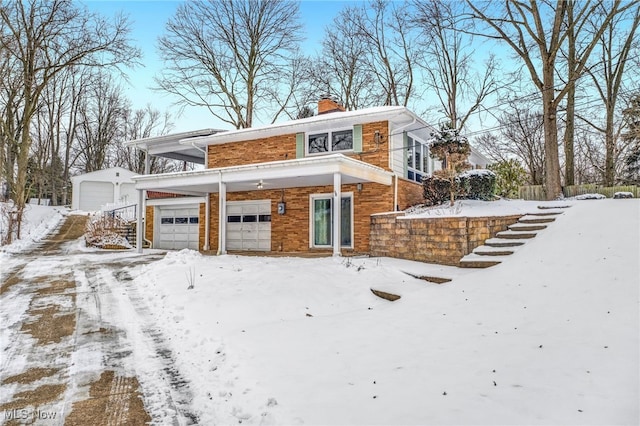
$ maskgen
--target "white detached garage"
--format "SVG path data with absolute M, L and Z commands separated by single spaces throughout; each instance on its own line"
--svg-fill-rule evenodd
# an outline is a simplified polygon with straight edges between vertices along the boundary
M 72 177 L 72 209 L 76 210 L 93 211 L 100 210 L 102 206 L 108 203 L 125 203 L 136 204 L 137 200 L 134 184 L 131 178 L 137 174 L 121 167 L 115 167 L 88 173 Z

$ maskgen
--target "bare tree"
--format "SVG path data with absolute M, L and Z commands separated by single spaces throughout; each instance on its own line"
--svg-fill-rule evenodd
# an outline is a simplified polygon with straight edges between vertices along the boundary
M 139 51 L 130 46 L 127 38 L 129 29 L 127 20 L 123 17 L 118 17 L 112 22 L 88 11 L 70 0 L 13 0 L 0 3 L 0 50 L 19 66 L 14 67 L 16 88 L 19 94 L 21 119 L 16 125 L 17 130 L 13 136 L 20 138 L 12 142 L 17 146 L 16 162 L 17 172 L 12 195 L 17 207 L 18 239 L 20 235 L 20 227 L 27 194 L 27 169 L 31 143 L 30 127 L 39 107 L 42 93 L 52 78 L 68 68 L 79 65 L 88 66 L 116 66 L 124 64 L 130 64 L 139 57 Z
M 482 31 L 483 35 L 504 41 L 523 61 L 535 86 L 541 94 L 543 107 L 545 151 L 545 190 L 547 199 L 554 199 L 562 195 L 558 143 L 558 109 L 570 88 L 567 84 L 558 85 L 556 79 L 556 65 L 561 48 L 567 41 L 570 31 L 575 30 L 575 34 L 600 11 L 602 1 L 588 2 L 577 2 L 573 0 L 558 0 L 554 2 L 542 2 L 535 0 L 504 0 L 504 2 L 492 2 L 479 7 L 471 0 L 466 2 L 473 11 L 473 17 L 488 27 L 487 32 Z M 638 1 L 634 0 L 623 3 L 619 0 L 614 0 L 606 4 L 607 12 L 598 23 L 590 38 L 584 40 L 577 48 L 575 57 L 576 67 L 568 77 L 571 82 L 581 77 L 586 71 L 587 62 L 599 39 L 615 16 L 637 6 Z M 568 5 L 571 1 L 573 8 L 573 21 L 567 26 Z
M 616 120 L 618 100 L 621 98 L 620 91 L 628 81 L 627 77 L 627 68 L 630 64 L 629 57 L 634 48 L 638 49 L 637 33 L 640 26 L 640 8 L 631 11 L 630 15 L 621 14 L 617 16 L 600 36 L 597 51 L 597 63 L 587 70 L 602 102 L 598 109 L 604 107 L 604 125 L 599 124 L 594 120 L 588 118 L 584 115 L 580 116 L 589 126 L 604 135 L 605 156 L 604 161 L 604 184 L 610 186 L 615 185 L 618 154 L 625 150 L 617 145 L 622 142 L 620 136 L 623 129 L 623 125 L 620 120 Z
M 422 31 L 421 44 L 423 48 L 424 58 L 419 63 L 426 76 L 426 84 L 436 95 L 447 120 L 462 129 L 471 115 L 477 112 L 487 97 L 497 92 L 500 86 L 498 76 L 498 67 L 495 55 L 491 54 L 481 68 L 474 63 L 475 49 L 472 44 L 474 38 L 460 26 L 467 25 L 462 19 L 464 3 L 454 2 L 444 2 L 437 0 L 415 0 L 416 13 L 414 19 Z
M 366 63 L 367 70 L 376 80 L 376 91 L 381 97 L 375 104 L 396 105 L 407 106 L 414 96 L 416 91 L 415 80 L 415 68 L 420 49 L 415 28 L 411 25 L 409 5 L 404 3 L 396 3 L 386 0 L 373 0 L 367 5 L 348 8 L 344 14 L 345 24 L 357 30 L 353 37 L 360 37 L 366 49 L 366 55 L 362 58 Z
M 124 116 L 126 110 L 129 106 L 128 101 L 122 94 L 122 88 L 116 83 L 111 75 L 99 72 L 93 79 L 93 83 L 88 88 L 81 102 L 78 118 L 78 129 L 75 134 L 77 139 L 74 149 L 76 168 L 85 173 L 99 170 L 113 165 L 115 161 L 114 156 L 117 142 L 123 139 Z
M 129 109 L 124 109 L 123 124 L 123 133 L 122 138 L 116 146 L 116 156 L 114 165 L 119 166 L 140 174 L 145 174 L 145 153 L 134 148 L 124 146 L 122 142 L 132 140 L 146 138 L 168 134 L 171 130 L 173 126 L 170 115 L 167 113 L 162 114 L 157 110 L 148 105 L 144 108 L 135 110 Z M 151 156 L 149 173 L 154 174 L 175 171 L 179 170 L 177 161 L 155 156 Z
M 215 117 L 238 128 L 251 127 L 257 111 L 263 111 L 272 104 L 273 88 L 279 88 L 289 75 L 287 69 L 300 41 L 299 7 L 297 3 L 278 0 L 207 0 L 181 3 L 175 15 L 166 25 L 166 34 L 159 39 L 159 51 L 167 68 L 155 79 L 160 89 L 177 96 L 179 106 L 205 106 Z M 290 93 L 278 93 L 280 99 L 287 98 Z
M 543 118 L 541 113 L 536 113 L 525 107 L 519 107 L 513 104 L 510 112 L 506 113 L 499 117 L 500 129 L 499 134 L 484 134 L 473 140 L 490 159 L 496 162 L 506 161 L 515 157 L 524 165 L 529 175 L 529 183 L 533 185 L 539 185 L 543 183 L 545 160 L 544 144 L 543 139 L 544 133 Z
M 376 82 L 373 73 L 370 73 L 366 62 L 362 59 L 368 54 L 366 39 L 359 34 L 359 26 L 352 18 L 354 13 L 359 13 L 360 8 L 351 6 L 341 10 L 325 30 L 321 54 L 317 57 L 309 60 L 309 75 L 312 80 L 312 94 L 317 98 L 322 94 L 334 96 L 340 99 L 346 110 L 354 110 L 375 105 L 377 101 L 374 91 Z

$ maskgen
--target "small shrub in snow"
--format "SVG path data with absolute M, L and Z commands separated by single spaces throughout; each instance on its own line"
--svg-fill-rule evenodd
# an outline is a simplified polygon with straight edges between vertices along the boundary
M 195 267 L 191 267 L 186 273 L 188 285 L 187 289 L 194 289 L 195 285 Z
M 589 194 L 584 194 L 576 196 L 575 199 L 578 200 L 592 200 L 603 199 L 607 198 L 604 195 L 595 193 L 587 193 Z

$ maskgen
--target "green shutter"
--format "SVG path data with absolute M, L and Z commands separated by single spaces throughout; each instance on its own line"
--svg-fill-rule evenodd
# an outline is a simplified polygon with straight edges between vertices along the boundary
M 296 134 L 296 158 L 303 158 L 305 155 L 305 134 L 301 132 Z
M 353 130 L 353 151 L 357 153 L 359 153 L 363 151 L 362 130 L 362 125 L 358 124 L 359 125 L 354 125 Z
M 403 177 L 406 178 L 408 177 L 408 158 L 407 154 L 408 144 L 408 136 L 406 131 L 404 131 L 403 134 L 403 151 L 402 149 L 403 155 Z

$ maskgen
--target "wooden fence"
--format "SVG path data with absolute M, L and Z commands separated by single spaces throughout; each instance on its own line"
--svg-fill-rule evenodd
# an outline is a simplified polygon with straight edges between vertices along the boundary
M 638 186 L 633 185 L 629 186 L 619 186 L 607 187 L 595 184 L 582 184 L 584 185 L 563 186 L 563 193 L 565 197 L 573 197 L 579 195 L 593 193 L 601 194 L 609 198 L 612 198 L 616 192 L 629 192 L 633 194 L 634 198 L 638 198 L 640 190 L 639 190 Z M 519 188 L 519 198 L 526 200 L 546 200 L 544 189 L 542 185 L 531 185 L 529 186 L 523 186 Z

